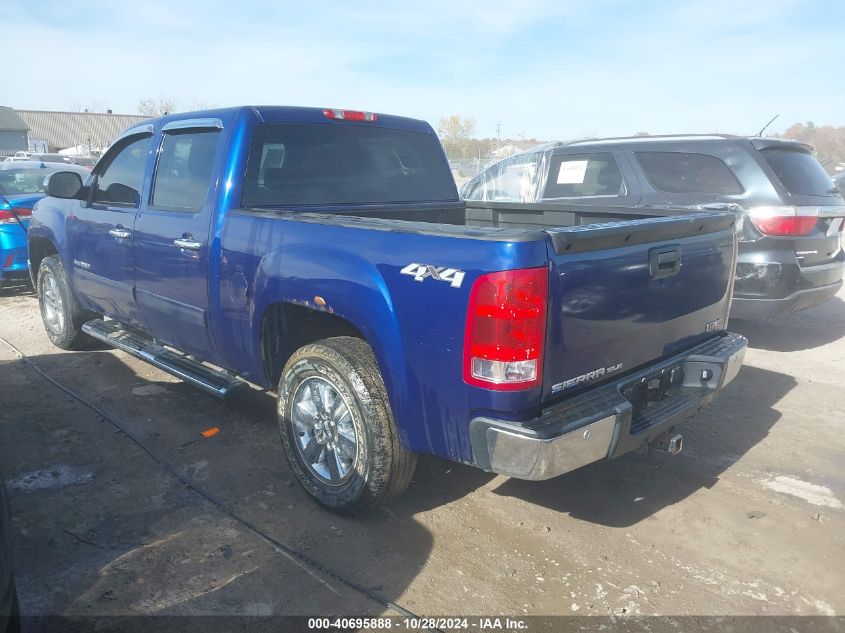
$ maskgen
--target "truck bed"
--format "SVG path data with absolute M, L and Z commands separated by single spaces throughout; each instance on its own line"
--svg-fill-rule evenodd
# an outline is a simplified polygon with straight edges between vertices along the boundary
M 498 203 L 481 203 L 469 205 L 364 208 L 318 212 L 280 212 L 289 220 L 452 238 L 520 243 L 544 241 L 549 260 L 549 313 L 545 349 L 542 400 L 548 403 L 681 351 L 714 336 L 726 327 L 735 254 L 734 213 L 693 212 L 688 209 L 637 209 L 566 204 L 528 205 Z M 436 258 L 433 263 L 451 265 Z
M 341 212 L 337 215 L 349 217 L 372 218 L 484 228 L 542 230 L 549 228 L 568 227 L 658 217 L 677 216 L 691 213 L 689 209 L 676 208 L 639 208 L 624 206 L 602 206 L 565 203 L 527 204 L 468 201 L 465 205 L 456 206 L 391 209 L 359 209 L 352 212 Z

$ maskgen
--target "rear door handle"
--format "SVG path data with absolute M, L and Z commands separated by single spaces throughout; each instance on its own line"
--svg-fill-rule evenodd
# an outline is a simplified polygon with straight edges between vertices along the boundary
M 113 237 L 120 239 L 128 239 L 131 235 L 130 231 L 122 227 L 118 226 L 109 230 L 109 234 Z
M 174 240 L 173 244 L 181 249 L 191 250 L 195 251 L 201 249 L 202 243 L 191 238 L 187 237 L 188 238 L 183 237 Z
M 649 265 L 651 277 L 656 279 L 669 277 L 675 275 L 680 271 L 682 263 L 682 253 L 680 245 L 670 247 L 661 247 L 650 249 L 649 254 Z

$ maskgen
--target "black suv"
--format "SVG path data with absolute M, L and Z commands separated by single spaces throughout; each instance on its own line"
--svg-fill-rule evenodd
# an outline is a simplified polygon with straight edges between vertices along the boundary
M 465 184 L 460 193 L 471 207 L 473 202 L 568 203 L 638 208 L 734 209 L 738 216 L 739 255 L 731 316 L 738 318 L 773 317 L 812 307 L 834 296 L 841 286 L 845 259 L 840 238 L 845 220 L 845 200 L 812 153 L 812 146 L 782 139 L 720 135 L 683 135 L 580 140 L 545 144 L 496 163 Z

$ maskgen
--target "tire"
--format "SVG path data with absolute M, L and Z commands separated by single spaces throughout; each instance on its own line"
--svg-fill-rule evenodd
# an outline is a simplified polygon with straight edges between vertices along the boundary
M 71 292 L 60 260 L 57 255 L 51 255 L 42 260 L 38 270 L 37 281 L 37 293 L 41 315 L 48 336 L 53 344 L 62 349 L 69 350 L 80 350 L 91 346 L 95 340 L 81 331 L 82 324 L 89 320 L 97 318 L 97 314 L 82 309 Z
M 283 369 L 278 391 L 278 414 L 281 439 L 290 465 L 301 486 L 324 507 L 339 513 L 359 513 L 377 506 L 401 494 L 410 483 L 416 463 L 416 455 L 401 447 L 385 387 L 371 348 L 363 340 L 352 337 L 334 337 L 301 347 L 290 358 Z M 354 432 L 354 442 L 349 438 Z

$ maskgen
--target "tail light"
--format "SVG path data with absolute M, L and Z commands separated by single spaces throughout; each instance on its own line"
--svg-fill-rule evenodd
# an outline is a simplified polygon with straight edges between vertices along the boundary
M 475 280 L 470 294 L 464 342 L 464 381 L 468 384 L 495 390 L 518 390 L 536 387 L 541 383 L 542 361 L 546 324 L 548 280 L 548 271 L 545 267 L 497 272 L 484 275 Z
M 6 224 L 17 223 L 16 215 L 21 218 L 32 216 L 32 208 L 16 208 L 13 212 L 11 205 L 7 202 L 0 202 L 0 224 Z
M 323 112 L 324 116 L 331 119 L 354 121 L 365 121 L 369 122 L 376 121 L 378 118 L 377 113 L 350 110 L 336 109 L 324 109 Z
M 818 219 L 817 215 L 802 214 L 794 207 L 758 207 L 749 209 L 749 216 L 753 223 L 762 234 L 773 236 L 804 236 L 809 234 L 814 228 Z

